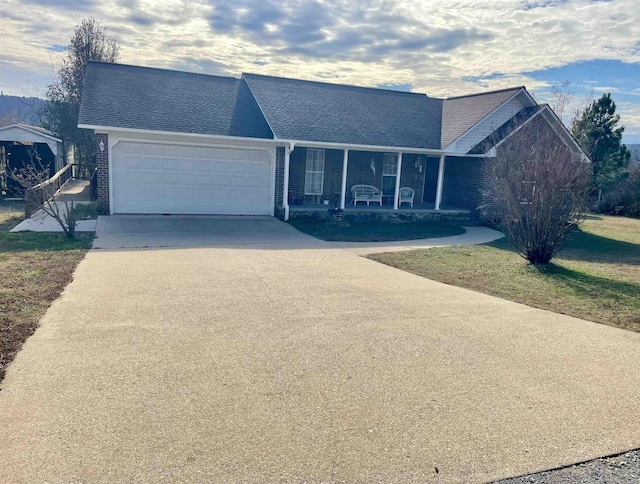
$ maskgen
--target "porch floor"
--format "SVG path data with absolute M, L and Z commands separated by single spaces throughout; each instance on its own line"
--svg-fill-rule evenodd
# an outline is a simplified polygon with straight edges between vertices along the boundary
M 365 204 L 359 204 L 355 206 L 351 204 L 345 206 L 344 212 L 384 212 L 407 213 L 460 213 L 469 214 L 470 210 L 466 209 L 446 206 L 441 206 L 441 210 L 435 210 L 434 204 L 424 203 L 419 204 L 415 203 L 413 207 L 406 205 L 398 208 L 398 210 L 394 210 L 392 206 L 386 205 L 381 206 L 377 204 L 371 204 L 368 206 Z M 333 205 L 315 204 L 310 204 L 306 205 L 289 205 L 290 212 L 322 212 L 331 209 Z

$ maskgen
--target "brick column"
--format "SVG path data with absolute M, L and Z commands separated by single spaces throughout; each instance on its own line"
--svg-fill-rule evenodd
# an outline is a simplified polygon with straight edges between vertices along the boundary
M 104 214 L 109 214 L 109 180 L 108 157 L 109 143 L 107 134 L 96 133 L 94 137 L 97 169 L 97 197 L 99 213 Z M 104 151 L 101 152 L 100 147 L 100 142 L 104 143 Z

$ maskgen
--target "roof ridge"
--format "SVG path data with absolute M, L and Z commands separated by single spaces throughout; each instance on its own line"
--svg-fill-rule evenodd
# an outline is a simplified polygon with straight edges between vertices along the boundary
M 524 85 L 515 87 L 501 89 L 490 91 L 482 92 L 470 94 L 444 98 L 442 99 L 445 101 L 457 99 L 466 98 L 485 95 L 492 94 L 509 91 L 514 91 L 522 89 L 526 89 Z
M 242 76 L 252 76 L 297 82 L 298 82 L 331 86 L 345 87 L 357 89 L 373 90 L 387 92 L 396 93 L 406 95 L 413 95 L 429 97 L 426 93 L 415 92 L 411 91 L 402 91 L 377 87 L 359 86 L 351 84 L 335 83 L 323 81 L 318 81 L 285 77 L 260 74 L 250 73 L 244 73 L 243 71 Z
M 91 60 L 87 63 L 94 64 L 109 65 L 113 66 L 128 67 L 137 69 L 141 69 L 174 73 L 186 74 L 188 75 L 210 77 L 224 79 L 229 79 L 239 81 L 241 78 L 235 77 L 193 72 L 174 69 L 161 68 L 157 67 L 152 67 L 129 64 L 120 63 L 116 63 L 101 61 Z

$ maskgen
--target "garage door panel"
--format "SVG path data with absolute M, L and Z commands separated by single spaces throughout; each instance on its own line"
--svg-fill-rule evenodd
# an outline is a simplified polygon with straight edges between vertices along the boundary
M 160 170 L 162 167 L 162 162 L 160 158 L 143 158 L 142 167 L 142 169 L 147 170 Z
M 112 149 L 113 175 L 114 213 L 125 213 L 261 214 L 266 215 L 271 214 L 272 183 L 271 176 L 272 170 L 271 157 L 266 150 L 252 150 L 237 148 L 202 147 L 183 145 L 166 145 L 159 143 L 120 142 Z
M 181 159 L 180 162 L 180 170 L 183 172 L 187 171 L 192 172 L 196 172 L 196 161 L 193 159 Z

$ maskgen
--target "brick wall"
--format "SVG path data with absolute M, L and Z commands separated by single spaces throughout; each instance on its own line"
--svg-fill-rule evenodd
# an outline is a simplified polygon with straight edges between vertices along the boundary
M 349 156 L 346 190 L 346 204 L 350 203 L 350 187 L 357 184 L 371 185 L 380 189 L 382 185 L 382 175 L 383 153 L 378 152 L 350 151 Z M 314 203 L 314 197 L 304 193 L 306 170 L 306 155 L 307 149 L 303 147 L 298 147 L 292 152 L 290 162 L 289 195 L 289 204 L 294 205 L 308 205 Z M 339 205 L 342 179 L 343 150 L 327 150 L 325 152 L 325 165 L 323 193 L 319 200 L 328 199 L 331 205 Z M 422 172 L 416 164 L 418 155 L 412 154 L 404 154 L 401 175 L 401 187 L 411 187 L 416 191 L 415 202 L 421 202 L 424 185 L 425 155 L 421 156 Z M 375 174 L 371 168 L 372 162 L 375 167 Z
M 304 194 L 306 171 L 306 158 L 307 148 L 301 147 L 297 147 L 291 154 L 290 163 L 289 188 L 289 203 L 298 205 L 303 204 L 314 204 L 314 196 Z M 328 199 L 332 205 L 338 204 L 340 199 L 343 157 L 343 150 L 325 149 L 325 164 L 323 188 L 323 193 L 319 200 Z M 315 197 L 317 203 L 318 197 Z
M 486 178 L 485 171 L 485 159 L 478 158 L 446 157 L 445 172 L 441 209 L 445 207 L 463 208 L 471 210 L 473 214 L 476 214 L 477 209 L 481 202 Z
M 97 169 L 97 193 L 98 209 L 101 214 L 109 214 L 109 182 L 108 159 L 109 142 L 107 134 L 96 133 L 94 137 L 95 148 Z M 99 147 L 101 140 L 104 145 L 104 152 L 101 152 Z

